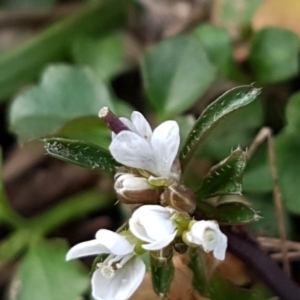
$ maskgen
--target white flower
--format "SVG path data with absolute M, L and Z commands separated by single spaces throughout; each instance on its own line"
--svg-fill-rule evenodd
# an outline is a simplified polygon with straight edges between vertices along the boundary
M 227 246 L 227 236 L 220 231 L 219 227 L 217 222 L 213 221 L 199 221 L 194 223 L 189 231 L 185 233 L 185 237 L 190 244 L 199 245 L 203 247 L 204 251 L 208 252 L 212 251 L 215 258 L 219 260 L 224 260 L 226 252 Z
M 143 279 L 145 272 L 145 266 L 142 260 L 137 255 L 136 257 L 133 251 L 134 245 L 132 245 L 122 236 L 109 230 L 101 229 L 96 234 L 96 239 L 78 244 L 71 248 L 67 254 L 66 259 L 68 260 L 85 256 L 104 254 L 109 254 L 107 258 L 102 262 L 97 264 L 97 268 L 93 274 L 92 279 L 92 294 L 95 299 L 100 300 L 126 300 L 131 296 L 138 287 Z
M 174 239 L 177 233 L 177 229 L 172 219 L 177 213 L 177 211 L 173 209 L 168 207 L 164 207 L 157 205 L 144 205 L 137 209 L 133 214 L 129 222 L 129 228 L 133 235 L 134 235 L 139 239 L 148 243 L 141 246 L 144 247 L 143 248 L 150 251 L 155 250 L 159 250 L 170 244 Z
M 169 178 L 173 176 L 178 177 L 178 174 L 174 174 L 171 170 L 178 151 L 180 140 L 178 124 L 174 121 L 166 121 L 160 125 L 152 132 L 150 125 L 140 112 L 132 112 L 131 120 L 124 118 L 119 119 L 132 131 L 124 130 L 115 135 L 109 148 L 112 155 L 117 161 L 125 166 L 149 171 L 151 173 L 157 177 Z

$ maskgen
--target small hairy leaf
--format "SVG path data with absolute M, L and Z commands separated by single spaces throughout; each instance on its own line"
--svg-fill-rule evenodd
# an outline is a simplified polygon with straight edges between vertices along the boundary
M 120 166 L 113 158 L 109 152 L 103 148 L 93 144 L 75 140 L 60 138 L 44 138 L 45 148 L 48 154 L 64 161 L 73 163 L 87 168 L 98 169 L 110 173 L 114 172 L 116 167 Z
M 239 202 L 232 202 L 219 204 L 218 206 L 214 206 L 202 201 L 198 201 L 198 207 L 206 216 L 209 219 L 217 220 L 221 224 L 238 225 L 248 223 L 252 221 L 257 221 L 260 217 L 258 213 L 254 210 L 248 206 L 243 203 Z
M 208 135 L 211 130 L 223 119 L 227 116 L 240 108 L 245 106 L 252 102 L 260 93 L 261 89 L 255 88 L 252 85 L 242 86 L 232 89 L 221 96 L 214 102 L 208 106 L 196 122 L 194 126 L 191 130 L 180 152 L 180 158 L 183 170 L 184 170 L 192 158 L 196 151 L 203 142 Z
M 220 195 L 229 194 L 241 194 L 242 190 L 242 178 L 244 169 L 246 165 L 246 159 L 247 161 L 246 153 L 239 148 L 232 152 L 230 156 L 216 165 L 212 167 L 206 176 L 200 188 L 196 193 L 198 197 L 204 199 Z

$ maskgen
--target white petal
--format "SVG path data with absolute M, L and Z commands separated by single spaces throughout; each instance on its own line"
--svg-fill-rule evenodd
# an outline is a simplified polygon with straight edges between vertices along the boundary
M 131 120 L 128 119 L 123 117 L 118 118 L 128 127 L 131 131 L 136 132 L 135 126 L 132 124 Z M 116 136 L 116 135 L 113 131 L 112 133 L 112 138 L 113 140 Z
M 154 150 L 154 153 L 158 170 L 158 174 L 161 176 L 168 176 L 170 172 L 173 163 L 178 151 L 180 141 L 179 130 L 178 124 L 174 121 L 166 121 L 160 125 L 154 130 L 151 141 L 152 146 Z
M 104 246 L 102 242 L 98 240 L 90 240 L 92 241 L 88 241 L 80 243 L 72 247 L 68 252 L 66 256 L 66 260 L 69 260 L 77 258 L 86 256 L 97 255 L 103 253 L 111 253 L 109 249 L 108 248 Z
M 134 111 L 131 116 L 132 123 L 133 123 L 136 129 L 136 131 L 140 136 L 144 138 L 149 142 L 150 142 L 152 135 L 152 130 L 148 122 L 142 114 L 136 111 Z
M 146 269 L 144 262 L 138 257 L 135 257 L 129 261 L 124 268 L 119 271 L 122 271 L 116 275 L 120 278 L 121 278 L 121 281 L 118 292 L 116 295 L 115 299 L 117 300 L 121 300 L 130 298 L 131 296 L 136 290 L 140 285 L 144 277 Z
M 114 277 L 110 278 L 104 277 L 99 269 L 94 272 L 92 278 L 92 293 L 94 298 L 98 300 L 127 300 L 134 292 L 138 287 L 143 279 L 145 272 L 145 265 L 139 257 L 135 257 L 126 263 L 123 267 L 117 271 Z
M 117 255 L 125 255 L 133 251 L 134 247 L 134 245 L 132 245 L 127 241 L 125 237 L 124 237 L 119 234 L 109 230 L 104 229 L 100 229 L 96 234 L 96 240 L 98 241 L 110 251 L 105 253 L 111 253 Z
M 146 242 L 152 242 L 152 241 L 148 236 L 146 232 L 144 227 L 139 223 L 140 222 L 134 219 L 132 217 L 129 221 L 129 227 L 132 234 L 139 239 Z
M 218 241 L 213 253 L 215 258 L 219 260 L 224 260 L 225 258 L 227 246 L 227 236 L 221 232 L 220 233 L 218 237 Z
M 155 250 L 159 250 L 165 247 L 171 243 L 174 239 L 177 233 L 177 230 L 173 233 L 169 235 L 164 237 L 164 239 L 158 240 L 151 243 L 142 245 L 142 247 L 146 250 L 152 251 Z
M 134 168 L 144 169 L 149 171 L 153 173 L 157 170 L 154 154 L 151 146 L 145 139 L 141 137 L 137 134 L 133 132 L 127 131 L 122 131 L 114 138 L 109 148 L 112 155 L 118 162 L 126 166 Z

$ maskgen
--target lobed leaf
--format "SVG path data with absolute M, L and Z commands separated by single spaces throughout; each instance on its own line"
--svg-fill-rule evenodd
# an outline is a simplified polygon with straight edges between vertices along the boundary
M 10 129 L 19 136 L 21 140 L 33 139 L 52 134 L 65 124 L 73 119 L 88 116 L 96 116 L 101 107 L 106 106 L 113 108 L 112 100 L 107 87 L 90 69 L 65 65 L 55 65 L 47 68 L 44 73 L 40 84 L 17 97 L 12 104 L 9 115 Z
M 202 144 L 207 137 L 211 130 L 222 120 L 227 116 L 255 100 L 255 99 L 260 93 L 261 89 L 255 88 L 251 85 L 245 86 L 240 86 L 230 90 L 221 96 L 214 102 L 208 106 L 196 122 L 184 144 L 180 152 L 180 157 L 181 163 L 183 170 L 184 170 L 190 161 L 197 150 Z
M 109 152 L 103 148 L 93 144 L 75 140 L 60 138 L 44 138 L 46 152 L 52 156 L 67 162 L 70 162 L 87 168 L 98 169 L 107 172 L 112 173 L 115 171 L 116 167 L 121 166 L 113 158 Z
M 241 195 L 242 189 L 242 178 L 244 170 L 246 165 L 247 157 L 245 152 L 238 148 L 232 152 L 230 156 L 211 168 L 210 170 L 204 179 L 202 184 L 198 191 L 196 191 L 198 198 L 204 199 L 220 195 L 229 194 L 237 194 Z

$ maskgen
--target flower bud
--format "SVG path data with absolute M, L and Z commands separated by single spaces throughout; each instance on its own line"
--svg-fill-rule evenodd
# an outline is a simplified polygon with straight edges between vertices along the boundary
M 123 203 L 128 204 L 157 204 L 159 200 L 161 192 L 161 189 L 150 185 L 147 179 L 142 177 L 139 177 L 133 174 L 127 173 L 118 173 L 115 177 L 115 182 L 114 187 L 116 191 L 118 200 Z
M 174 208 L 179 211 L 184 212 L 191 214 L 195 211 L 196 207 L 196 199 L 194 194 L 192 190 L 189 189 L 185 186 L 175 182 L 171 185 L 165 188 L 163 193 L 161 195 L 161 204 L 165 206 L 170 206 Z

